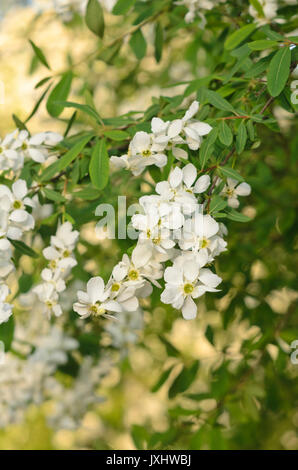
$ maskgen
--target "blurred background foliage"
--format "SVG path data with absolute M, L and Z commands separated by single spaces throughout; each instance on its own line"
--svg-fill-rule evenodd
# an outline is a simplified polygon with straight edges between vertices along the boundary
M 237 157 L 237 168 L 253 189 L 243 212 L 253 219 L 248 225 L 229 221 L 228 250 L 217 261 L 217 272 L 224 280 L 219 293 L 205 296 L 199 300 L 199 314 L 195 321 L 187 322 L 169 306 L 161 305 L 157 291 L 145 308 L 145 327 L 137 344 L 129 346 L 129 352 L 102 382 L 98 391 L 106 399 L 87 413 L 80 428 L 75 431 L 52 431 L 46 426 L 47 404 L 28 408 L 25 422 L 0 431 L 0 449 L 63 449 L 67 448 L 118 449 L 150 448 L 169 449 L 298 449 L 298 366 L 290 363 L 291 342 L 298 338 L 297 301 L 298 295 L 296 274 L 298 261 L 297 208 L 298 148 L 297 121 L 278 104 L 273 109 L 281 129 L 274 133 L 263 125 L 260 131 L 260 146 Z M 174 96 L 184 91 L 187 85 L 179 83 L 206 76 L 216 65 L 220 67 L 219 38 L 209 30 L 190 25 L 184 29 L 170 29 L 163 52 L 163 61 L 156 63 L 152 42 L 148 41 L 146 56 L 140 62 L 133 55 L 125 38 L 121 46 L 121 55 L 81 64 L 77 69 L 69 101 L 84 102 L 92 96 L 97 109 L 103 117 L 116 116 L 132 110 L 143 111 L 151 104 L 152 97 Z M 66 25 L 52 11 L 39 15 L 30 7 L 25 8 L 16 1 L 2 2 L 0 37 L 1 63 L 0 79 L 5 83 L 5 104 L 0 106 L 0 121 L 1 135 L 13 129 L 12 113 L 24 121 L 42 93 L 34 85 L 45 76 L 44 67 L 36 61 L 29 43 L 29 37 L 42 48 L 53 70 L 60 71 L 67 63 L 77 63 L 96 46 L 97 40 L 87 29 L 78 15 Z M 99 271 L 106 280 L 123 250 L 129 247 L 128 241 L 99 243 L 93 232 L 94 223 L 87 221 L 82 230 L 78 278 L 84 281 Z M 51 120 L 43 102 L 30 123 L 31 132 L 50 130 L 63 132 L 72 110 L 65 110 L 60 120 Z M 116 204 L 117 194 L 127 194 L 130 202 L 135 202 L 138 189 L 132 180 L 119 179 L 119 185 L 106 188 L 104 200 Z M 118 36 L 129 28 L 130 20 L 125 17 L 119 26 L 119 18 L 105 12 L 108 37 Z M 76 125 L 78 129 L 88 124 L 88 117 L 80 113 Z M 210 18 L 215 32 L 220 19 L 220 12 Z M 144 31 L 148 38 L 152 37 L 153 25 L 147 25 Z M 90 334 L 90 325 L 86 321 L 85 331 Z M 94 351 L 94 345 L 88 343 L 86 347 Z M 106 340 L 104 335 L 99 339 L 104 345 Z

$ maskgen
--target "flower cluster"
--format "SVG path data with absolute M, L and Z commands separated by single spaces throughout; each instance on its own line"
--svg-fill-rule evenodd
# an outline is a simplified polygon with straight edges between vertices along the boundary
M 60 134 L 52 132 L 44 132 L 33 135 L 35 136 L 30 136 L 27 130 L 18 130 L 18 129 L 5 136 L 3 140 L 0 141 L 0 171 L 13 171 L 14 173 L 23 168 L 25 158 L 26 159 L 30 159 L 39 163 L 44 163 L 47 159 L 49 155 L 49 151 L 63 139 L 63 138 Z
M 171 172 L 167 181 L 156 183 L 156 194 L 141 197 L 139 201 L 142 212 L 133 216 L 132 225 L 139 233 L 137 244 L 130 257 L 126 253 L 114 269 L 106 286 L 100 277 L 92 278 L 87 285 L 87 293 L 78 291 L 78 302 L 74 304 L 74 309 L 81 317 L 85 318 L 91 315 L 99 316 L 136 310 L 139 299 L 149 296 L 152 291 L 152 284 L 161 287 L 158 281 L 164 276 L 165 288 L 161 295 L 161 300 L 166 304 L 171 304 L 174 308 L 181 309 L 184 319 L 194 319 L 198 310 L 194 300 L 207 292 L 215 292 L 221 280 L 208 266 L 213 262 L 215 257 L 226 250 L 227 244 L 223 237 L 227 233 L 226 226 L 217 222 L 210 214 L 205 213 L 206 201 L 204 195 L 211 183 L 209 175 L 198 176 L 195 166 L 189 163 L 182 169 L 177 166 Z M 249 195 L 250 187 L 245 183 L 238 184 L 230 178 L 222 191 L 228 196 L 230 204 L 234 207 L 238 204 L 237 195 Z M 172 265 L 165 268 L 164 263 L 171 260 Z
M 29 354 L 26 361 L 7 352 L 5 361 L 0 368 L 0 385 L 1 389 L 0 404 L 0 428 L 5 428 L 7 425 L 21 421 L 28 406 L 32 403 L 38 405 L 49 399 L 53 402 L 53 408 L 48 419 L 50 425 L 55 428 L 74 428 L 79 425 L 90 404 L 103 400 L 97 395 L 96 390 L 101 378 L 108 372 L 110 365 L 105 359 L 95 365 L 90 358 L 85 358 L 80 367 L 78 375 L 74 382 L 74 387 L 70 389 L 65 388 L 54 376 L 58 367 L 67 364 L 69 354 L 78 349 L 79 344 L 76 339 L 64 334 L 60 328 L 48 325 L 46 332 L 33 340 L 33 352 Z
M 272 20 L 276 17 L 278 8 L 278 5 L 276 0 L 259 0 L 259 4 L 260 4 L 262 10 L 262 14 L 260 16 L 260 11 L 259 11 L 251 4 L 249 7 L 249 13 L 258 23 L 263 24 Z
M 14 267 L 12 260 L 12 245 L 10 240 L 21 240 L 24 231 L 25 232 L 33 229 L 35 224 L 33 216 L 28 210 L 34 206 L 32 199 L 27 196 L 28 191 L 26 182 L 22 178 L 13 183 L 11 189 L 5 185 L 0 185 L 0 274 L 1 282 L 0 287 L 0 324 L 7 321 L 12 312 L 12 306 L 5 301 L 9 293 L 9 288 L 4 283 L 4 279 L 13 271 Z
M 203 12 L 213 9 L 218 2 L 222 2 L 224 0 L 212 0 L 214 1 L 206 0 L 180 0 L 175 2 L 177 6 L 178 5 L 183 5 L 188 11 L 184 18 L 186 23 L 190 23 L 194 22 L 196 18 L 201 18 L 201 27 L 204 27 L 206 24 L 206 20 Z
M 111 164 L 118 169 L 124 168 L 132 171 L 134 176 L 140 175 L 147 166 L 154 165 L 162 169 L 167 163 L 168 159 L 167 155 L 170 150 L 176 158 L 188 159 L 188 154 L 180 145 L 187 145 L 190 150 L 198 150 L 202 142 L 202 137 L 208 134 L 212 128 L 209 124 L 193 119 L 199 108 L 199 103 L 195 100 L 186 112 L 182 119 L 177 119 L 165 122 L 161 119 L 156 117 L 151 120 L 151 134 L 143 131 L 137 132 L 130 143 L 127 154 L 120 157 L 112 156 L 110 160 Z
M 53 313 L 56 317 L 62 315 L 62 309 L 58 302 L 60 293 L 64 291 L 66 287 L 65 281 L 71 270 L 77 263 L 73 253 L 79 234 L 79 232 L 72 229 L 72 226 L 70 222 L 66 222 L 59 226 L 55 236 L 51 236 L 51 244 L 43 250 L 43 255 L 48 261 L 48 266 L 42 271 L 41 275 L 44 282 L 35 287 L 34 291 L 37 295 L 40 301 L 44 304 L 46 313 L 50 317 Z

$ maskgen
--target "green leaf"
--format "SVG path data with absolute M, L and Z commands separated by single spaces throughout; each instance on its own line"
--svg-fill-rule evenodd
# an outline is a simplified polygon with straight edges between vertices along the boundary
M 38 258 L 38 254 L 32 249 L 23 242 L 22 241 L 9 239 L 11 243 L 15 248 L 18 251 L 22 254 L 26 255 L 33 258 Z
M 149 440 L 150 436 L 146 428 L 142 426 L 138 425 L 134 425 L 133 424 L 131 433 L 135 446 L 138 450 L 142 450 L 146 449 L 148 440 Z
M 137 59 L 140 60 L 145 56 L 147 47 L 146 41 L 141 30 L 139 29 L 133 33 L 131 37 L 129 42 L 130 46 L 134 53 Z
M 229 146 L 232 144 L 233 140 L 233 134 L 230 128 L 227 123 L 223 120 L 222 120 L 219 127 L 219 139 L 223 145 Z
M 226 50 L 231 50 L 235 48 L 249 36 L 250 36 L 255 29 L 256 29 L 256 25 L 254 24 L 249 24 L 242 27 L 234 32 L 229 36 L 225 42 L 224 46 Z
M 47 110 L 49 114 L 53 117 L 58 117 L 62 112 L 65 107 L 57 102 L 66 100 L 68 95 L 70 91 L 73 75 L 71 71 L 64 73 L 61 79 L 51 92 L 47 101 Z
M 104 20 L 103 10 L 102 7 L 98 1 L 99 0 L 89 0 L 86 9 L 85 19 L 87 27 L 96 35 L 102 38 L 104 34 L 105 25 Z
M 232 178 L 243 183 L 244 179 L 237 171 L 230 167 L 226 166 L 220 168 L 220 172 L 226 177 Z
M 39 47 L 35 45 L 33 41 L 29 39 L 29 41 L 31 45 L 36 56 L 41 63 L 49 69 L 50 69 L 50 67 L 43 52 L 42 51 Z
M 239 222 L 247 222 L 251 221 L 251 218 L 233 209 L 229 208 L 229 209 L 227 212 L 227 218 L 234 221 Z
M 47 198 L 55 202 L 65 202 L 66 200 L 60 193 L 48 188 L 43 188 L 43 192 Z
M 152 387 L 151 392 L 154 393 L 158 391 L 167 380 L 171 373 L 174 367 L 175 366 L 171 366 L 163 372 L 158 380 L 154 386 Z
M 91 181 L 93 185 L 99 190 L 103 190 L 106 186 L 108 182 L 109 178 L 109 158 L 104 138 L 97 141 L 95 145 L 93 150 L 89 167 L 89 172 Z
M 258 14 L 259 17 L 263 18 L 265 17 L 263 9 L 261 4 L 260 4 L 259 0 L 249 0 L 249 2 L 254 8 Z
M 214 196 L 213 196 L 210 203 L 210 207 L 209 212 L 211 213 L 215 213 L 219 212 L 227 206 L 227 201 L 224 200 L 224 199 L 217 195 L 216 195 Z
M 207 101 L 211 104 L 218 109 L 231 112 L 236 113 L 236 112 L 232 105 L 218 93 L 214 91 L 210 90 L 206 90 L 204 96 Z
M 13 119 L 18 129 L 23 130 L 27 130 L 29 132 L 24 122 L 23 122 L 19 119 L 17 115 L 13 114 L 12 115 Z
M 267 87 L 269 92 L 271 96 L 275 97 L 279 95 L 285 87 L 290 71 L 291 56 L 291 52 L 289 47 L 284 47 L 275 54 L 270 63 L 268 71 L 267 80 Z
M 265 39 L 266 40 L 258 40 L 248 43 L 249 48 L 256 51 L 264 50 L 269 48 L 276 47 L 278 46 L 278 42 L 273 40 L 269 40 Z
M 129 136 L 130 135 L 126 132 L 121 130 L 112 130 L 110 131 L 108 130 L 104 132 L 105 137 L 115 141 L 121 141 L 126 140 Z
M 133 5 L 135 4 L 136 0 L 118 0 L 113 9 L 112 12 L 115 15 L 122 15 L 128 12 Z
M 48 76 L 42 79 L 36 84 L 34 88 L 36 89 L 40 87 L 46 83 L 53 77 L 50 76 Z
M 0 339 L 4 344 L 5 352 L 9 351 L 10 348 L 13 340 L 14 334 L 14 317 L 12 316 L 11 315 L 7 322 L 0 324 Z
M 243 121 L 242 121 L 238 129 L 237 135 L 236 138 L 236 150 L 238 154 L 241 154 L 243 151 L 245 147 L 247 139 L 247 134 L 246 127 Z
M 42 94 L 36 103 L 32 111 L 28 117 L 27 118 L 25 122 L 27 123 L 35 114 L 38 110 L 42 102 L 45 97 L 51 86 L 51 83 Z
M 205 166 L 212 154 L 214 146 L 213 145 L 216 140 L 218 132 L 218 128 L 214 128 L 208 135 L 206 139 L 203 142 L 200 148 L 199 156 L 200 166 L 201 164 L 201 169 L 204 169 Z
M 75 198 L 78 198 L 86 200 L 94 200 L 99 198 L 101 194 L 101 192 L 97 189 L 92 186 L 86 186 L 86 187 L 79 191 L 75 192 L 72 193 Z
M 88 134 L 83 137 L 65 154 L 60 158 L 58 168 L 60 172 L 70 165 L 69 164 L 81 153 L 81 152 L 93 136 L 93 134 Z
M 41 183 L 42 182 L 50 180 L 59 170 L 59 166 L 60 162 L 61 161 L 57 160 L 45 169 L 42 174 L 40 178 Z
M 173 357 L 179 357 L 181 354 L 179 350 L 175 347 L 163 336 L 159 335 L 159 338 L 160 340 L 164 345 L 166 349 L 167 353 L 168 356 Z
M 122 46 L 122 42 L 121 41 L 117 41 L 116 43 L 108 48 L 105 49 L 99 53 L 96 57 L 97 60 L 101 60 L 107 64 L 109 64 L 107 65 L 113 64 L 114 60 L 117 56 Z
M 163 29 L 159 21 L 156 25 L 155 30 L 154 48 L 155 52 L 155 58 L 157 63 L 159 63 L 161 59 L 162 55 L 163 43 Z
M 188 389 L 195 379 L 198 370 L 199 362 L 200 361 L 194 361 L 192 365 L 189 367 L 184 366 L 182 370 L 179 374 L 175 379 L 170 388 L 168 394 L 170 399 L 174 398 L 177 394 L 182 393 Z
M 79 110 L 87 114 L 94 119 L 99 123 L 101 123 L 99 114 L 92 108 L 89 105 L 81 104 L 73 102 L 62 101 L 58 101 L 57 104 L 59 104 L 65 108 L 65 107 L 70 108 L 74 108 Z

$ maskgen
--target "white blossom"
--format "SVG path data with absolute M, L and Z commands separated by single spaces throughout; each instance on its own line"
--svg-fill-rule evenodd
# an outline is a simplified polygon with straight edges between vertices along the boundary
M 251 193 L 251 189 L 250 185 L 244 182 L 240 183 L 236 180 L 231 178 L 227 178 L 227 182 L 223 189 L 221 193 L 223 196 L 227 197 L 228 201 L 228 205 L 233 208 L 238 208 L 240 203 L 239 204 L 238 196 L 247 196 Z
M 173 266 L 166 268 L 164 276 L 166 283 L 165 289 L 161 295 L 161 301 L 167 304 L 171 304 L 174 308 L 182 310 L 182 314 L 185 319 L 194 319 L 197 314 L 197 307 L 193 299 L 195 299 L 201 296 L 206 292 L 217 292 L 216 288 L 221 281 L 221 278 L 215 274 L 209 269 L 203 268 L 197 257 L 193 257 L 193 259 L 187 258 L 183 257 L 175 259 Z
M 6 302 L 5 302 L 10 292 L 8 286 L 5 284 L 0 284 L 0 324 L 7 322 L 10 317 L 12 314 L 12 305 Z

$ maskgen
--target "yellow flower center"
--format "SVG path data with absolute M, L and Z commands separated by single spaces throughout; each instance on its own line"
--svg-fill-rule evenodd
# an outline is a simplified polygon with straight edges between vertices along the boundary
M 26 150 L 28 147 L 27 143 L 23 142 L 25 143 L 23 143 L 21 148 L 23 149 L 21 150 Z
M 135 269 L 131 269 L 128 274 L 128 277 L 129 279 L 134 281 L 138 279 L 139 275 L 138 271 Z
M 50 264 L 50 268 L 52 269 L 56 269 L 57 265 L 56 261 L 55 260 L 51 260 L 49 264 Z
M 189 283 L 185 283 L 183 289 L 185 294 L 187 294 L 187 295 L 192 293 L 194 289 L 194 288 L 193 284 Z
M 21 208 L 23 204 L 22 205 L 22 201 L 16 200 L 15 200 L 13 204 L 13 208 L 15 209 L 19 209 Z
M 143 158 L 144 157 L 150 157 L 152 154 L 150 150 L 149 149 L 142 151 Z
M 228 197 L 232 197 L 234 193 L 234 189 L 232 188 L 227 188 L 226 191 L 225 191 Z
M 209 240 L 204 237 L 201 241 L 201 248 L 207 248 L 209 246 L 210 242 L 210 240 Z
M 99 306 L 101 305 L 96 304 L 94 304 L 89 307 L 89 313 L 95 316 L 100 316 L 102 315 L 107 311 L 103 308 Z
M 52 303 L 54 302 L 52 302 L 48 300 L 48 301 L 45 302 L 45 303 L 48 308 L 52 308 L 54 304 Z
M 114 283 L 111 288 L 112 293 L 113 292 L 115 292 L 119 291 L 120 287 L 120 284 L 118 283 Z
M 70 252 L 67 250 L 66 249 L 63 253 L 63 257 L 66 258 L 70 256 Z

